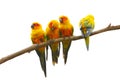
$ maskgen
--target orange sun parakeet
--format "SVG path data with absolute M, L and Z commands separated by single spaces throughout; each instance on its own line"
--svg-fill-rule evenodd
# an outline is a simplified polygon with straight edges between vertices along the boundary
M 93 30 L 95 25 L 94 18 L 94 16 L 90 14 L 91 15 L 88 15 L 82 19 L 80 21 L 80 25 L 79 23 L 80 29 L 82 34 L 85 39 L 86 47 L 88 51 L 89 49 L 89 37 Z
M 59 22 L 56 20 L 51 20 L 48 24 L 47 28 L 46 29 L 46 36 L 47 40 L 56 39 L 58 39 L 60 37 L 59 32 Z M 54 66 L 57 62 L 58 64 L 58 60 L 60 48 L 60 43 L 59 42 L 55 42 L 55 43 L 49 45 L 51 49 L 52 55 L 52 62 Z
M 60 16 L 59 18 L 60 26 L 59 30 L 60 28 L 60 36 L 63 37 L 68 37 L 73 36 L 74 29 L 68 18 L 69 17 L 62 15 L 64 16 Z M 64 64 L 66 64 L 67 60 L 68 52 L 71 45 L 71 40 L 66 40 L 62 41 L 63 48 L 63 52 Z
M 31 34 L 31 39 L 33 44 L 39 44 L 43 42 L 45 42 L 45 33 L 42 28 L 41 24 L 37 23 L 39 22 L 34 22 L 31 26 L 32 29 Z M 38 56 L 39 56 L 41 67 L 44 72 L 45 78 L 46 76 L 46 66 L 45 53 L 45 47 L 40 47 L 42 48 L 39 48 L 35 50 Z

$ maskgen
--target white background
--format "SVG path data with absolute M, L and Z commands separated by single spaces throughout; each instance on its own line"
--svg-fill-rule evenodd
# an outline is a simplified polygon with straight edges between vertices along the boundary
M 30 27 L 32 23 L 32 22 L 36 22 L 36 21 L 42 24 L 44 31 L 49 21 L 53 19 L 57 19 L 58 20 L 59 15 L 64 15 L 68 16 L 70 20 L 74 27 L 74 35 L 81 35 L 80 31 L 79 30 L 78 24 L 81 18 L 82 18 L 89 14 L 93 14 L 95 18 L 95 27 L 94 31 L 107 27 L 110 23 L 113 25 L 119 25 L 120 23 L 120 9 L 119 11 L 120 5 L 119 0 L 0 0 L 0 58 L 1 58 L 15 52 L 32 45 L 30 38 L 31 29 Z M 73 41 L 72 46 L 70 47 L 67 64 L 65 66 L 63 62 L 62 51 L 62 50 L 59 58 L 59 62 L 57 65 L 53 66 L 51 60 L 51 52 L 49 49 L 49 58 L 47 62 L 47 78 L 45 78 L 39 62 L 38 56 L 36 55 L 35 51 L 33 51 L 29 53 L 24 54 L 9 61 L 0 65 L 0 80 L 70 80 L 120 80 L 120 39 L 119 34 L 120 36 L 120 30 L 115 30 L 117 31 L 112 31 L 103 33 L 90 37 L 90 50 L 88 51 L 86 50 L 85 43 L 83 39 L 81 40 Z

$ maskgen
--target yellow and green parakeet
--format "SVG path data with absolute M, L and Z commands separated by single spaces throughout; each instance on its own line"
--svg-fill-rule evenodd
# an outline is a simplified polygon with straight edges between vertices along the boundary
M 62 15 L 62 16 L 59 17 L 60 26 L 59 30 L 60 28 L 60 37 L 68 37 L 73 36 L 73 33 L 74 29 L 67 16 Z M 69 40 L 66 40 L 62 41 L 63 48 L 63 52 L 64 64 L 66 64 L 67 60 L 68 52 L 71 45 L 71 42 L 73 41 Z
M 51 20 L 48 24 L 47 28 L 46 29 L 46 36 L 47 40 L 54 39 L 58 39 L 60 37 L 59 30 L 59 22 L 56 20 Z M 54 66 L 57 62 L 58 64 L 58 59 L 60 50 L 60 46 L 59 42 L 55 42 L 55 43 L 49 45 L 51 49 L 52 53 L 52 62 Z
M 33 44 L 39 44 L 43 42 L 45 42 L 45 33 L 42 29 L 41 23 L 40 25 L 38 22 L 34 22 L 31 26 L 32 29 L 31 34 L 31 39 Z M 40 47 L 42 48 L 39 48 L 35 50 L 38 56 L 39 56 L 41 67 L 44 72 L 46 78 L 46 66 L 45 53 L 45 47 Z
M 89 50 L 89 37 L 93 30 L 95 25 L 94 18 L 94 16 L 90 14 L 91 15 L 88 15 L 82 19 L 80 21 L 80 25 L 79 23 L 80 29 L 81 31 L 83 36 L 84 36 L 87 50 Z

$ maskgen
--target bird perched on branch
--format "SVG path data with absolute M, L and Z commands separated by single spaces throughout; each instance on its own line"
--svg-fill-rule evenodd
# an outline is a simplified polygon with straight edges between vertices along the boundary
M 60 37 L 59 30 L 59 22 L 56 20 L 51 20 L 48 24 L 47 28 L 46 29 L 46 36 L 47 40 L 56 39 L 58 39 Z M 57 62 L 58 64 L 58 60 L 60 49 L 60 43 L 59 42 L 55 42 L 55 43 L 49 45 L 51 49 L 52 55 L 52 62 L 54 66 Z
M 93 30 L 95 25 L 94 18 L 94 16 L 90 14 L 91 15 L 88 15 L 82 19 L 81 19 L 79 24 L 80 28 L 81 31 L 83 36 L 85 39 L 86 47 L 88 51 L 89 49 L 89 37 Z
M 59 17 L 60 27 L 60 36 L 63 37 L 68 37 L 73 36 L 74 29 L 67 16 L 62 15 L 62 16 Z M 64 64 L 66 64 L 67 60 L 68 52 L 71 45 L 71 40 L 66 40 L 62 41 L 63 48 L 63 52 Z
M 45 33 L 42 28 L 41 24 L 37 23 L 39 22 L 34 22 L 31 26 L 32 29 L 31 34 L 31 39 L 33 44 L 42 44 L 40 43 L 45 42 Z M 39 48 L 35 50 L 38 56 L 39 56 L 41 67 L 44 72 L 45 78 L 46 76 L 46 66 L 45 53 L 45 47 L 40 47 L 42 48 Z

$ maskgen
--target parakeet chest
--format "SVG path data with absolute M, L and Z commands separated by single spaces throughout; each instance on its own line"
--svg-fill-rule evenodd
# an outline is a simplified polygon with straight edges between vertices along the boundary
M 59 30 L 55 30 L 57 31 L 51 31 L 49 34 L 49 38 L 51 39 L 55 39 L 59 38 Z
M 68 28 L 64 29 L 60 29 L 62 30 L 60 31 L 63 37 L 68 37 L 72 35 L 72 30 Z
M 32 39 L 34 42 L 35 43 L 40 43 L 45 41 L 44 36 L 45 35 L 39 34 L 34 34 L 32 38 Z

